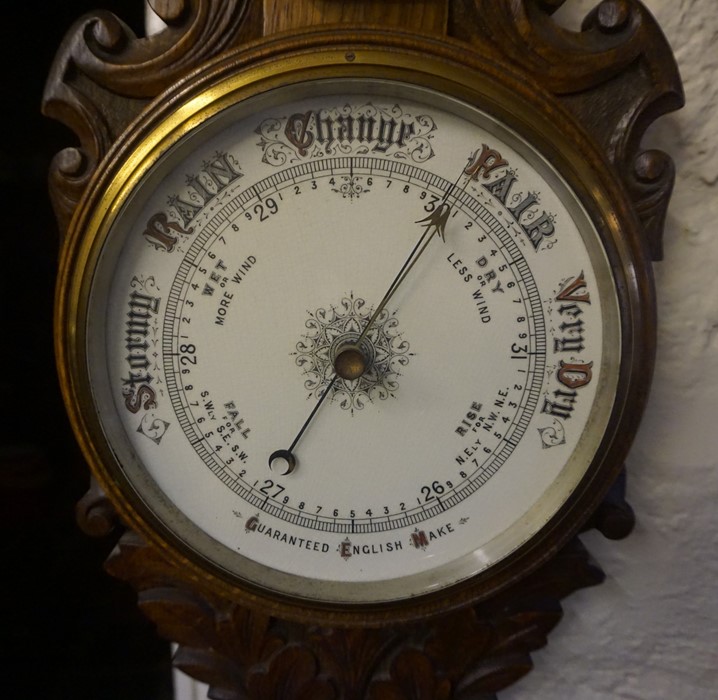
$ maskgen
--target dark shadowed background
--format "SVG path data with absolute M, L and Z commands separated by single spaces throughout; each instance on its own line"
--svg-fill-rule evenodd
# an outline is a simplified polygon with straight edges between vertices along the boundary
M 40 115 L 42 92 L 52 59 L 66 31 L 82 14 L 99 8 L 111 10 L 141 34 L 143 18 L 143 0 L 75 0 L 47 3 L 18 2 L 6 5 L 2 40 L 3 100 L 0 146 L 1 238 L 2 321 L 0 391 L 2 410 L 0 449 L 1 594 L 0 599 L 1 696 L 26 700 L 169 700 L 172 696 L 168 645 L 157 639 L 150 624 L 136 611 L 134 593 L 102 572 L 102 562 L 113 545 L 110 539 L 95 541 L 82 534 L 74 523 L 74 504 L 87 487 L 87 472 L 71 435 L 63 409 L 55 373 L 52 342 L 52 300 L 59 240 L 46 186 L 48 164 L 55 153 L 77 141 L 65 127 Z

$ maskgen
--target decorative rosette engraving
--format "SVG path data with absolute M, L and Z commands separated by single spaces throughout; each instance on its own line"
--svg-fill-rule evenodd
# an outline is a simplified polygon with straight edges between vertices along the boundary
M 371 192 L 362 183 L 363 178 L 353 175 L 351 176 L 342 176 L 342 184 L 331 190 L 334 192 L 340 193 L 342 197 L 351 199 L 358 198 L 365 192 Z
M 371 317 L 373 309 L 367 305 L 365 300 L 350 294 L 337 305 L 333 305 L 328 309 L 320 308 L 310 313 L 305 325 L 306 330 L 293 353 L 297 367 L 301 368 L 305 376 L 304 386 L 309 392 L 308 398 L 319 400 L 335 375 L 334 360 L 341 351 L 358 340 Z M 361 377 L 351 380 L 338 378 L 334 385 L 330 400 L 338 403 L 340 407 L 353 413 L 364 408 L 366 404 L 394 397 L 399 385 L 397 380 L 413 355 L 399 328 L 399 322 L 395 314 L 383 309 L 360 344 L 360 348 L 367 361 L 367 369 Z

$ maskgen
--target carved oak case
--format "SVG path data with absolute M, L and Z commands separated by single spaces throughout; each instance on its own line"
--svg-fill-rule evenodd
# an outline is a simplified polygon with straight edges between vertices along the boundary
M 624 416 L 608 477 L 565 534 L 551 538 L 525 575 L 505 575 L 500 585 L 447 601 L 445 609 L 436 600 L 419 616 L 384 609 L 350 621 L 343 611 L 287 614 L 287 607 L 233 592 L 232 585 L 180 560 L 160 539 L 141 536 L 133 511 L 94 481 L 76 510 L 80 526 L 90 535 L 118 534 L 117 546 L 105 564 L 108 571 L 137 589 L 139 605 L 164 637 L 178 644 L 174 665 L 210 686 L 212 698 L 387 698 L 490 698 L 531 670 L 531 652 L 545 645 L 548 633 L 561 620 L 561 599 L 578 589 L 600 583 L 605 576 L 575 535 L 581 529 L 595 528 L 614 540 L 629 535 L 635 518 L 624 498 L 625 474 L 621 464 L 638 424 L 649 384 L 654 346 L 653 294 L 649 261 L 662 258 L 662 233 L 674 176 L 672 160 L 660 151 L 643 149 L 640 142 L 648 126 L 658 117 L 683 105 L 682 89 L 673 56 L 656 22 L 638 0 L 604 0 L 586 17 L 580 32 L 566 30 L 551 19 L 564 0 L 420 0 L 401 2 L 323 0 L 286 2 L 279 0 L 149 0 L 166 27 L 147 39 L 138 37 L 116 16 L 102 11 L 83 17 L 71 28 L 57 54 L 44 94 L 43 113 L 64 123 L 77 135 L 80 143 L 57 154 L 50 171 L 50 194 L 62 234 L 81 223 L 83 203 L 99 195 L 103 176 L 122 155 L 122 141 L 144 127 L 147 113 L 171 107 L 198 76 L 270 62 L 286 53 L 391 45 L 396 52 L 427 52 L 448 65 L 484 63 L 542 92 L 546 112 L 584 140 L 626 206 L 616 214 L 645 261 L 636 293 L 641 297 L 642 374 L 631 397 L 624 397 L 631 414 Z M 67 388 L 66 369 L 61 359 L 60 373 Z M 57 342 L 61 358 L 66 351 L 62 340 Z

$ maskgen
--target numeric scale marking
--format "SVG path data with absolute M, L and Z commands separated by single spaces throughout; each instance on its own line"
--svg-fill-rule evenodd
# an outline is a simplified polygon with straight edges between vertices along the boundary
M 168 297 L 163 336 L 167 388 L 180 424 L 205 464 L 242 498 L 255 507 L 270 512 L 280 519 L 312 529 L 341 533 L 363 533 L 402 528 L 429 519 L 471 495 L 497 471 L 520 440 L 538 403 L 545 366 L 546 335 L 540 298 L 530 270 L 514 238 L 479 201 L 466 191 L 457 192 L 455 207 L 480 225 L 480 230 L 489 236 L 506 261 L 517 269 L 521 296 L 528 308 L 524 308 L 529 337 L 535 348 L 529 355 L 527 371 L 532 380 L 524 386 L 515 416 L 508 425 L 499 443 L 467 477 L 442 497 L 394 514 L 356 518 L 331 517 L 318 514 L 309 515 L 287 504 L 279 502 L 275 506 L 269 494 L 260 495 L 238 475 L 239 470 L 229 469 L 213 451 L 193 417 L 190 403 L 178 381 L 177 351 L 180 319 L 176 312 L 179 305 L 187 297 L 191 280 L 197 273 L 199 262 L 220 234 L 223 224 L 229 225 L 237 220 L 230 217 L 238 211 L 245 212 L 250 204 L 268 193 L 281 194 L 282 184 L 287 187 L 296 182 L 311 181 L 322 177 L 337 176 L 349 170 L 349 159 L 343 157 L 322 160 L 287 168 L 241 191 L 220 208 L 197 235 L 181 263 Z M 389 178 L 424 189 L 432 188 L 441 196 L 451 184 L 439 176 L 416 166 L 378 158 L 356 157 L 352 169 L 354 175 Z

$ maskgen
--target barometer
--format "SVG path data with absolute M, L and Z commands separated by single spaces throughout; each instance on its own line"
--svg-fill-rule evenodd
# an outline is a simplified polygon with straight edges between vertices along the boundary
M 355 606 L 413 601 L 529 564 L 536 556 L 535 540 L 554 539 L 570 511 L 584 507 L 597 480 L 606 479 L 604 457 L 613 439 L 611 418 L 623 411 L 634 358 L 642 352 L 633 324 L 645 314 L 632 287 L 634 262 L 608 217 L 589 210 L 585 194 L 599 179 L 548 122 L 520 123 L 525 107 L 518 95 L 492 94 L 483 85 L 440 77 L 435 60 L 360 48 L 300 57 L 274 63 L 271 77 L 256 69 L 218 78 L 162 117 L 117 168 L 87 219 L 87 235 L 65 263 L 67 299 L 76 385 L 87 410 L 81 415 L 106 478 L 145 524 L 225 579 L 295 602 Z M 538 148 L 550 135 L 562 148 Z
M 394 31 L 338 28 L 298 32 L 225 54 L 199 68 L 145 109 L 115 143 L 74 212 L 60 266 L 56 328 L 61 383 L 73 426 L 100 486 L 126 525 L 161 553 L 162 561 L 130 574 L 174 606 L 165 567 L 216 609 L 228 605 L 296 622 L 345 627 L 404 623 L 490 601 L 551 562 L 585 524 L 615 482 L 645 402 L 652 367 L 654 322 L 649 248 L 629 193 L 600 145 L 554 96 L 489 46 Z M 640 161 L 642 183 L 655 182 L 656 155 Z M 348 647 L 376 642 L 346 634 Z M 217 620 L 235 619 L 238 612 L 217 612 Z M 433 641 L 425 653 L 438 659 Z

